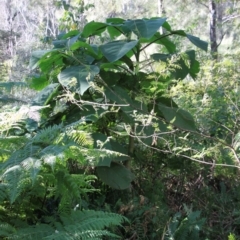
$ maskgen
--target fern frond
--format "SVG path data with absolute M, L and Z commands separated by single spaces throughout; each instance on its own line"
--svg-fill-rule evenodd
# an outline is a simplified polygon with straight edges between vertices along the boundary
M 92 146 L 93 144 L 93 139 L 89 136 L 91 135 L 86 133 L 86 132 L 78 130 L 68 130 L 66 133 L 70 141 L 71 140 L 72 140 L 80 146 L 85 146 L 83 147 Z
M 69 214 L 65 214 L 61 216 L 61 222 L 53 222 L 52 226 L 49 224 L 41 224 L 18 229 L 17 230 L 10 226 L 6 226 L 9 232 L 6 231 L 6 239 L 38 239 L 53 240 L 51 239 L 60 240 L 92 240 L 97 239 L 101 240 L 105 236 L 107 236 L 115 239 L 119 239 L 119 236 L 105 229 L 106 228 L 114 226 L 121 226 L 122 221 L 127 221 L 126 217 L 116 214 L 90 210 L 88 211 L 73 211 Z
M 2 132 L 2 133 L 14 128 L 18 128 L 20 122 L 22 122 L 25 118 L 26 117 L 25 113 L 24 113 L 20 111 L 15 112 L 9 111 L 8 112 L 4 112 L 0 113 L 0 132 Z
M 6 237 L 10 235 L 11 234 L 12 234 L 16 233 L 16 229 L 12 226 L 6 223 L 1 223 L 0 221 L 0 237 Z
M 48 127 L 38 132 L 32 140 L 32 143 L 35 144 L 43 144 L 47 146 L 47 145 L 51 145 L 55 143 L 59 136 L 62 131 L 63 126 L 61 125 L 54 125 L 49 127 Z
M 17 239 L 22 240 L 22 239 L 26 240 L 39 239 L 44 239 L 44 237 L 46 237 L 54 233 L 55 229 L 49 225 L 47 224 L 39 224 L 41 225 L 32 226 L 26 227 L 28 228 L 21 228 L 16 230 L 18 231 L 14 234 L 9 235 L 6 239 L 10 239 L 15 240 Z
M 0 138 L 0 161 L 4 161 L 5 160 L 15 151 L 21 147 L 27 142 L 27 138 L 25 137 L 12 136 L 6 137 L 8 136 L 3 136 L 1 137 Z
M 120 225 L 123 221 L 127 221 L 128 220 L 124 217 L 120 215 L 114 213 L 110 213 L 106 212 L 89 210 L 84 210 L 86 211 L 72 211 L 71 217 L 65 216 L 61 216 L 61 219 L 66 228 L 67 227 L 71 229 L 73 228 L 75 229 L 79 229 L 82 231 L 94 230 L 103 229 L 106 227 Z
M 12 154 L 8 159 L 8 160 L 1 165 L 1 169 L 7 169 L 7 168 L 15 165 L 19 165 L 21 162 L 30 157 L 38 156 L 36 155 L 41 151 L 41 147 L 40 146 L 36 146 L 28 144 L 26 146 L 12 153 Z

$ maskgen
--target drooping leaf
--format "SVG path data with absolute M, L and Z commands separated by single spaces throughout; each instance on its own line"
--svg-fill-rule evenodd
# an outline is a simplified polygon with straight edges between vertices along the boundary
M 61 84 L 65 87 L 82 95 L 83 95 L 86 90 L 90 87 L 90 83 L 99 72 L 99 68 L 96 66 L 92 65 L 89 65 L 85 66 L 73 66 L 65 69 L 58 75 L 58 79 Z
M 120 41 L 115 41 L 107 43 L 101 46 L 100 47 L 101 50 L 103 54 L 107 59 L 108 61 L 113 62 L 118 60 L 121 58 L 131 50 L 137 45 L 138 41 L 134 40 L 130 41 L 118 40 Z
M 208 49 L 208 43 L 200 39 L 199 38 L 189 34 L 186 34 L 187 38 L 196 46 L 201 49 L 207 51 Z
M 129 169 L 118 163 L 114 162 L 112 162 L 110 167 L 97 167 L 96 170 L 97 174 L 102 181 L 106 184 L 115 189 L 117 189 L 121 190 L 129 188 L 130 186 L 131 181 L 134 179 L 134 176 Z
M 162 104 L 159 104 L 158 107 L 161 112 L 166 120 L 171 123 L 175 126 L 181 129 L 189 131 L 196 131 L 195 123 L 193 118 L 190 113 L 182 109 L 174 107 L 170 107 Z
M 152 19 L 142 19 L 132 20 L 128 20 L 124 23 L 123 28 L 128 29 L 133 32 L 139 37 L 137 38 L 144 38 L 148 39 L 152 37 L 159 29 L 164 23 L 166 20 L 166 18 L 154 18 Z
M 170 25 L 166 20 L 162 26 L 164 28 L 168 31 L 171 31 L 171 26 Z

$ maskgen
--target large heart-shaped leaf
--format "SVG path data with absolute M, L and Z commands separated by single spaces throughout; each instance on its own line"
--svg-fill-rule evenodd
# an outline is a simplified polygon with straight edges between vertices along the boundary
M 99 68 L 96 66 L 90 65 L 87 65 L 83 66 L 73 66 L 65 69 L 58 75 L 58 79 L 61 84 L 65 87 L 82 95 L 83 95 L 85 91 L 89 88 L 89 84 L 99 72 Z
M 97 174 L 102 181 L 106 184 L 115 189 L 117 189 L 121 190 L 126 189 L 130 187 L 130 184 L 134 178 L 134 176 L 129 169 L 118 163 L 114 162 L 112 162 L 110 167 L 97 167 L 96 170 Z
M 138 37 L 139 38 L 144 38 L 148 39 L 152 37 L 159 29 L 162 26 L 166 20 L 166 18 L 155 18 L 153 19 L 146 19 L 128 20 L 126 21 L 123 26 L 123 29 L 126 28 L 126 30 L 129 30 L 135 33 Z
M 121 40 L 119 41 L 115 41 L 107 43 L 101 46 L 100 47 L 101 50 L 103 54 L 107 59 L 109 62 L 113 62 L 118 60 L 121 58 L 131 50 L 137 45 L 138 41 L 135 40 L 131 41 L 127 41 Z
M 195 123 L 193 118 L 190 113 L 182 109 L 174 107 L 169 107 L 165 105 L 161 104 L 159 104 L 159 109 L 162 113 L 164 117 L 167 121 L 171 123 L 175 126 L 181 129 L 189 131 L 196 131 Z

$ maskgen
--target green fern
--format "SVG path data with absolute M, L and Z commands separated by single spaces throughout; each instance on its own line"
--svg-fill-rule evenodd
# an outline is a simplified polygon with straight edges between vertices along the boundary
M 83 173 L 87 165 L 97 165 L 100 160 L 106 158 L 112 159 L 112 158 L 126 155 L 109 149 L 105 149 L 103 144 L 101 148 L 94 148 L 94 140 L 91 135 L 82 130 L 81 123 L 65 127 L 61 124 L 51 126 L 35 133 L 32 133 L 22 137 L 13 137 L 2 134 L 0 141 L 0 146 L 4 147 L 5 151 L 0 151 L 2 162 L 0 166 L 0 199 L 2 210 L 0 220 L 6 224 L 0 233 L 0 237 L 4 239 L 100 239 L 105 235 L 115 239 L 119 238 L 114 234 L 105 229 L 114 226 L 120 226 L 121 222 L 125 220 L 123 217 L 115 214 L 91 211 L 82 211 L 82 201 L 89 193 L 97 190 L 92 187 L 92 182 L 96 180 L 96 176 Z
M 47 224 L 40 224 L 35 226 L 31 226 L 15 230 L 16 232 L 11 234 L 6 237 L 6 239 L 49 239 L 53 239 L 58 240 L 63 239 L 68 240 L 70 239 L 75 240 L 79 239 L 84 240 L 102 239 L 103 235 L 104 236 L 114 237 L 114 239 L 119 239 L 119 236 L 112 233 L 105 229 L 114 226 L 121 226 L 122 221 L 123 222 L 128 220 L 121 216 L 116 214 L 97 211 L 71 211 L 70 215 L 64 215 L 64 214 L 60 216 L 61 221 L 46 225 Z M 9 230 L 13 231 L 14 229 L 8 225 Z

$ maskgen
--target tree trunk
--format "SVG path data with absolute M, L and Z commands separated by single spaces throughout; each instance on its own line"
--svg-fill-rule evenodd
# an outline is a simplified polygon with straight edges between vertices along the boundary
M 163 3 L 163 0 L 158 0 L 158 16 L 162 17 L 160 16 L 165 15 L 166 12 L 165 11 Z
M 217 26 L 217 9 L 215 1 L 211 0 L 209 0 L 209 4 L 210 18 L 210 40 L 211 52 L 214 59 L 217 59 L 217 49 L 218 51 L 217 36 L 216 30 Z

